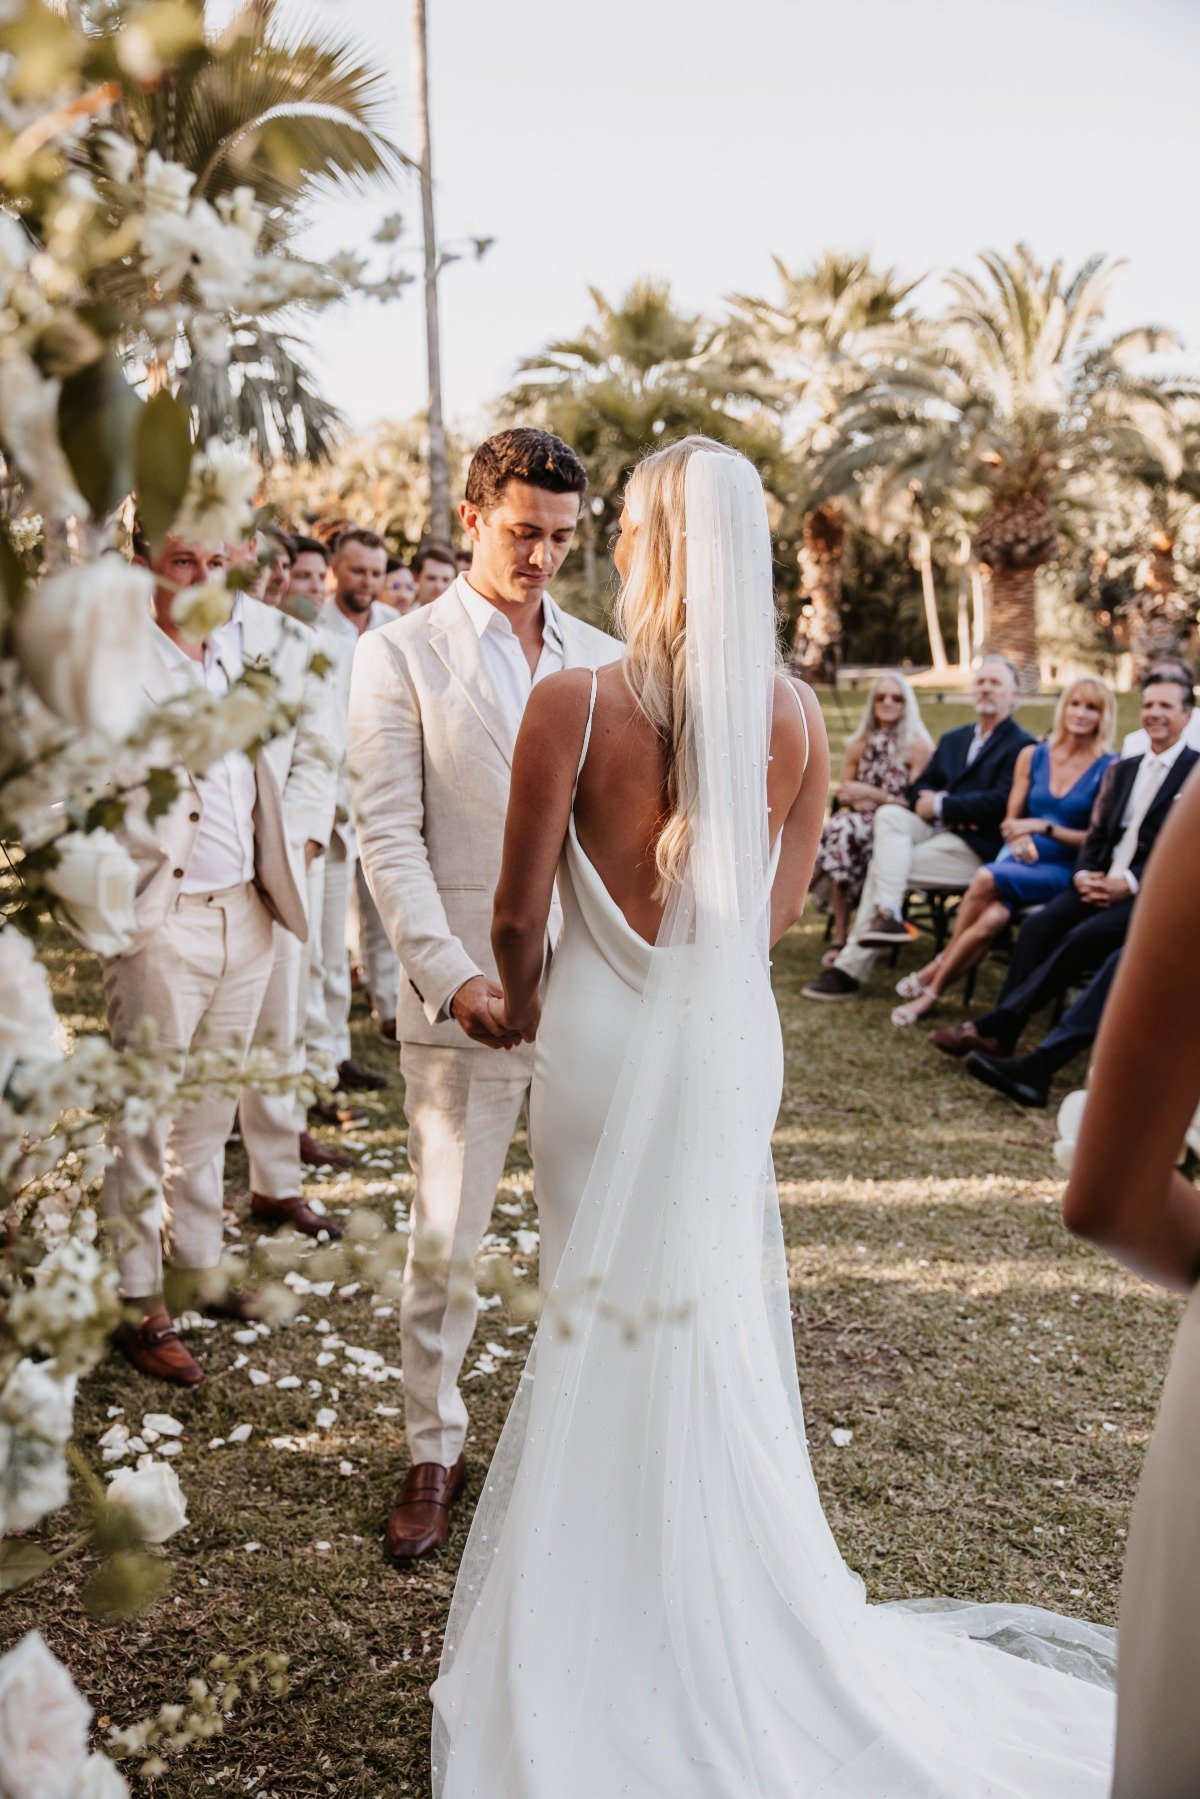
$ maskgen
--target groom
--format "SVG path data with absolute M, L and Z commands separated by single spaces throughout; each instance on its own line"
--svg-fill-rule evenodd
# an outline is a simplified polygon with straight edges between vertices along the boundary
M 595 667 L 620 656 L 617 641 L 558 609 L 547 588 L 571 546 L 586 488 L 584 467 L 566 443 L 542 430 L 515 428 L 487 439 L 471 460 L 460 517 L 473 549 L 471 566 L 432 604 L 362 638 L 356 652 L 351 693 L 348 760 L 362 867 L 403 972 L 398 1018 L 410 1161 L 416 1180 L 400 1319 L 407 1433 L 412 1464 L 387 1524 L 386 1549 L 396 1559 L 437 1550 L 447 1535 L 449 1509 L 464 1480 L 467 1413 L 457 1382 L 479 1310 L 471 1268 L 489 1221 L 512 1133 L 529 1092 L 533 1047 L 497 1033 L 491 1001 L 500 997 L 490 945 L 492 898 L 500 866 L 514 743 L 533 684 L 564 667 Z

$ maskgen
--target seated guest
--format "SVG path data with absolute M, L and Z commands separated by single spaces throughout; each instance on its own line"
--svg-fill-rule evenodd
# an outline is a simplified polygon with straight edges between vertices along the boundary
M 1004 657 L 987 656 L 974 676 L 973 695 L 977 722 L 944 733 L 929 764 L 911 786 L 904 802 L 880 806 L 875 815 L 875 839 L 862 897 L 850 940 L 831 966 L 801 990 L 806 998 L 821 1001 L 844 1000 L 857 995 L 878 951 L 908 943 L 914 934 L 901 917 L 906 890 L 912 885 L 966 886 L 982 864 L 998 855 L 1002 842 L 1000 831 L 1018 753 L 1035 740 L 1011 718 L 1017 690 L 1016 670 Z
M 1150 676 L 1143 693 L 1142 718 L 1152 748 L 1145 756 L 1114 762 L 1105 774 L 1071 886 L 1027 920 L 1019 934 L 998 1006 L 974 1021 L 932 1033 L 931 1042 L 945 1053 L 960 1057 L 975 1051 L 1010 1057 L 1028 1019 L 1084 978 L 1124 942 L 1141 879 L 1160 832 L 1189 770 L 1200 758 L 1182 739 L 1194 703 L 1190 685 L 1176 676 Z
M 1186 663 L 1172 656 L 1154 660 L 1142 682 L 1143 689 L 1153 676 L 1173 675 L 1193 686 L 1192 672 Z M 1126 735 L 1121 748 L 1121 756 L 1126 757 L 1139 756 L 1145 753 L 1150 744 L 1145 728 L 1139 727 Z M 1193 707 L 1184 734 L 1184 742 L 1187 747 L 1200 751 L 1200 708 Z
M 1196 1627 L 1200 1598 L 1197 1494 L 1200 1489 L 1200 1194 L 1177 1168 L 1180 1146 L 1200 1099 L 1200 952 L 1200 777 L 1191 778 L 1164 834 L 1097 1043 L 1092 1081 L 1063 1206 L 1065 1223 L 1146 1278 L 1187 1298 L 1134 1507 L 1120 1597 L 1115 1771 L 1110 1799 L 1184 1799 L 1200 1790 L 1200 1632 Z
M 909 683 L 897 673 L 879 676 L 870 692 L 857 727 L 847 744 L 836 796 L 838 807 L 824 827 L 817 856 L 813 896 L 818 908 L 833 913 L 834 937 L 823 966 L 829 967 L 846 945 L 851 911 L 860 898 L 872 849 L 876 811 L 881 805 L 900 800 L 928 763 L 934 746 L 920 718 L 916 697 Z
M 1051 1083 L 1056 1073 L 1092 1044 L 1097 1034 L 1105 1006 L 1124 949 L 1114 950 L 1036 1049 L 1025 1054 L 1005 1056 L 980 1049 L 967 1055 L 966 1070 L 975 1078 L 1026 1107 L 1044 1107 L 1048 1102 Z
M 454 551 L 448 545 L 436 542 L 427 542 L 420 546 L 412 562 L 412 572 L 415 580 L 417 605 L 430 605 L 444 593 L 458 577 L 459 570 Z
M 893 1026 L 909 1026 L 932 1010 L 948 986 L 978 962 L 1015 912 L 1044 903 L 1069 887 L 1103 775 L 1114 758 L 1111 752 L 1116 713 L 1114 697 L 1102 681 L 1086 676 L 1067 687 L 1059 698 L 1048 740 L 1022 750 L 1017 761 L 1006 816 L 1000 829 L 1006 843 L 998 858 L 977 871 L 957 910 L 953 935 L 947 947 L 924 968 L 900 981 L 897 992 L 908 1002 L 891 1013 Z

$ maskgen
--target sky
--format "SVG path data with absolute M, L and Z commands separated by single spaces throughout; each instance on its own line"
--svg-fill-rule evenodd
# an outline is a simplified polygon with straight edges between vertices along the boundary
M 729 292 L 772 293 L 772 254 L 798 268 L 828 248 L 866 250 L 911 278 L 1025 239 L 1040 256 L 1075 264 L 1097 249 L 1129 259 L 1109 307 L 1113 325 L 1168 324 L 1200 354 L 1200 236 L 1195 223 L 1194 184 L 1200 146 L 1200 5 L 1191 0 L 802 0 L 428 0 L 437 229 L 445 245 L 468 234 L 497 240 L 485 260 L 457 262 L 442 274 L 443 381 L 447 416 L 469 432 L 511 378 L 520 357 L 579 329 L 590 315 L 589 285 L 616 299 L 640 275 L 668 278 L 681 308 L 709 311 Z M 323 388 L 356 428 L 423 409 L 426 379 L 420 286 L 387 304 L 356 301 L 310 324 L 313 361 Z M 404 150 L 415 149 L 409 0 L 283 0 L 283 9 L 339 23 L 390 69 L 395 81 L 394 134 Z M 419 199 L 410 181 L 391 192 L 321 203 L 304 246 L 311 255 L 367 246 L 377 222 L 394 209 L 419 233 Z

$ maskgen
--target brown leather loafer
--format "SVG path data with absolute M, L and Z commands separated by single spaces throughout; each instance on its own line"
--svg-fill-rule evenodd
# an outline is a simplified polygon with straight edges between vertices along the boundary
M 343 1234 L 342 1227 L 331 1218 L 317 1213 L 299 1196 L 279 1198 L 252 1193 L 251 1198 L 250 1215 L 255 1221 L 272 1226 L 289 1226 L 301 1234 L 314 1238 L 324 1233 L 332 1240 L 339 1240 Z
M 450 1468 L 434 1463 L 422 1463 L 410 1468 L 398 1499 L 388 1518 L 385 1534 L 385 1552 L 392 1560 L 407 1560 L 431 1554 L 444 1543 L 448 1534 L 450 1508 L 465 1482 L 467 1465 L 464 1455 Z
M 210 1316 L 242 1323 L 256 1322 L 261 1315 L 259 1297 L 257 1293 L 247 1290 L 235 1290 L 228 1293 L 222 1298 L 204 1304 L 202 1310 Z
M 386 1042 L 393 1043 L 397 1042 L 397 1022 L 395 1017 L 380 1019 L 379 1024 L 379 1036 Z
M 193 1390 L 203 1384 L 206 1378 L 204 1370 L 183 1343 L 164 1305 L 153 1308 L 138 1321 L 129 1320 L 121 1324 L 114 1334 L 114 1345 L 138 1371 L 150 1377 Z
M 363 1067 L 350 1059 L 346 1059 L 337 1065 L 338 1088 L 343 1091 L 380 1091 L 387 1087 L 388 1083 L 385 1077 Z
M 325 1148 L 307 1131 L 302 1131 L 299 1135 L 299 1141 L 301 1161 L 305 1166 L 318 1167 L 347 1168 L 351 1166 L 351 1157 L 342 1152 Z
M 980 1034 L 970 1020 L 958 1025 L 941 1028 L 930 1033 L 929 1041 L 941 1052 L 956 1059 L 961 1059 L 974 1052 L 981 1051 L 989 1055 L 1000 1056 L 1008 1055 L 1012 1052 L 997 1040 Z

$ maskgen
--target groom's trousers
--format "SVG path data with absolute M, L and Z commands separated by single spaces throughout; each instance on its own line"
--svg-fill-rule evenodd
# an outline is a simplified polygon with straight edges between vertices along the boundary
M 513 1133 L 528 1096 L 533 1070 L 533 1045 L 500 1052 L 483 1047 L 436 1046 L 406 1043 L 401 1046 L 410 1163 L 416 1180 L 401 1309 L 401 1339 L 408 1443 L 413 1463 L 433 1462 L 450 1467 L 463 1451 L 469 1417 L 457 1383 L 479 1314 L 473 1263 L 488 1226 Z

